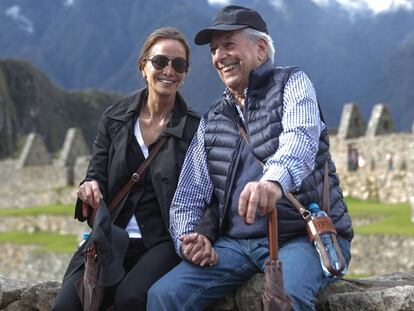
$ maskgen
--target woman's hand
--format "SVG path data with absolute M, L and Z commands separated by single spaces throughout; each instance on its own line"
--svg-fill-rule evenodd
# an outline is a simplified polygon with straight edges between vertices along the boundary
M 88 205 L 93 207 L 94 209 L 98 208 L 100 200 L 104 197 L 103 196 L 99 188 L 97 181 L 93 180 L 92 181 L 88 181 L 82 184 L 79 188 L 77 194 L 80 200 L 81 200 Z M 82 211 L 83 217 L 87 218 L 89 215 L 89 208 L 84 207 L 85 203 L 82 208 Z

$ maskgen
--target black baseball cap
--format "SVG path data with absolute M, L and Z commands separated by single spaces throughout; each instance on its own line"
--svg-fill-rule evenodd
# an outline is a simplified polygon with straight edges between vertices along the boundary
M 198 32 L 195 37 L 195 44 L 200 45 L 204 45 L 210 43 L 213 31 L 229 31 L 246 28 L 251 28 L 267 34 L 268 34 L 267 26 L 265 22 L 258 12 L 252 9 L 247 8 L 240 6 L 231 5 L 225 7 L 218 11 L 216 15 L 213 20 L 213 25 Z

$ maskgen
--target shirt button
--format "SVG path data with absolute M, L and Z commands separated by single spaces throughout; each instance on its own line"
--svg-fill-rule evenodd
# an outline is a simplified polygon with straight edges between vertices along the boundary
M 168 184 L 168 178 L 166 177 L 162 177 L 161 180 L 164 184 Z

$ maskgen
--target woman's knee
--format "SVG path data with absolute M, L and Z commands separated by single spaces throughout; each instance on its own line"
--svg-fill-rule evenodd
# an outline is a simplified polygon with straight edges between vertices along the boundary
M 70 287 L 66 286 L 61 288 L 56 297 L 53 303 L 51 310 L 54 311 L 63 311 L 67 310 L 70 311 L 82 310 L 82 307 L 79 299 L 76 293 L 73 293 Z M 69 284 L 72 285 L 74 284 Z
M 147 301 L 146 293 L 142 292 L 137 292 L 125 290 L 123 291 L 118 291 L 115 295 L 115 299 L 114 303 L 115 307 L 115 310 L 122 310 L 129 311 L 127 310 L 145 311 L 146 309 L 146 299 Z

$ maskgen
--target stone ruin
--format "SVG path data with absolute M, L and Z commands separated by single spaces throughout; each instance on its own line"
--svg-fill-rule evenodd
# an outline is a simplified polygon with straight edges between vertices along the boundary
M 30 133 L 27 139 L 17 163 L 17 168 L 22 169 L 23 167 L 30 166 L 47 165 L 51 164 L 51 155 L 47 149 L 42 137 L 36 133 Z
M 78 184 L 84 177 L 90 157 L 90 150 L 80 129 L 76 128 L 68 128 L 63 146 L 59 153 L 57 158 L 53 159 L 43 140 L 42 136 L 36 133 L 30 133 L 27 138 L 19 158 L 16 160 L 8 159 L 10 160 L 0 161 L 0 195 L 2 199 L 0 201 L 0 208 L 5 207 L 20 207 L 49 204 L 52 202 L 69 203 L 73 203 L 73 195 L 64 195 L 65 191 L 70 192 L 74 185 Z M 20 193 L 25 193 L 24 197 Z
M 366 128 L 357 103 L 349 103 L 344 106 L 337 135 L 330 135 L 331 149 L 332 156 L 337 168 L 341 181 L 341 185 L 345 196 L 350 196 L 362 199 L 377 199 L 383 202 L 395 203 L 400 202 L 410 202 L 410 198 L 414 196 L 414 132 L 396 133 L 394 123 L 390 111 L 386 105 L 381 103 L 374 106 Z
M 344 105 L 338 131 L 330 131 L 331 152 L 341 179 L 341 185 L 345 195 L 363 199 L 373 198 L 385 202 L 409 202 L 414 193 L 414 132 L 400 133 L 395 132 L 393 120 L 389 109 L 384 103 L 375 105 L 367 123 L 363 118 L 357 103 L 348 103 Z M 81 130 L 71 127 L 67 132 L 62 148 L 57 159 L 53 159 L 46 147 L 41 136 L 35 133 L 29 135 L 20 157 L 14 164 L 10 166 L 10 161 L 0 161 L 0 194 L 2 198 L 0 202 L 0 207 L 9 206 L 11 202 L 23 207 L 25 203 L 14 200 L 12 194 L 18 189 L 25 189 L 29 191 L 41 191 L 39 188 L 48 189 L 64 188 L 70 186 L 77 185 L 84 177 L 90 157 L 90 150 L 84 139 Z M 34 196 L 28 202 L 37 200 L 39 196 Z M 8 197 L 10 202 L 6 202 Z
M 361 114 L 358 105 L 354 103 L 348 103 L 344 105 L 339 126 L 338 133 L 338 137 L 345 139 L 353 138 L 363 136 L 365 132 L 366 128 Z

